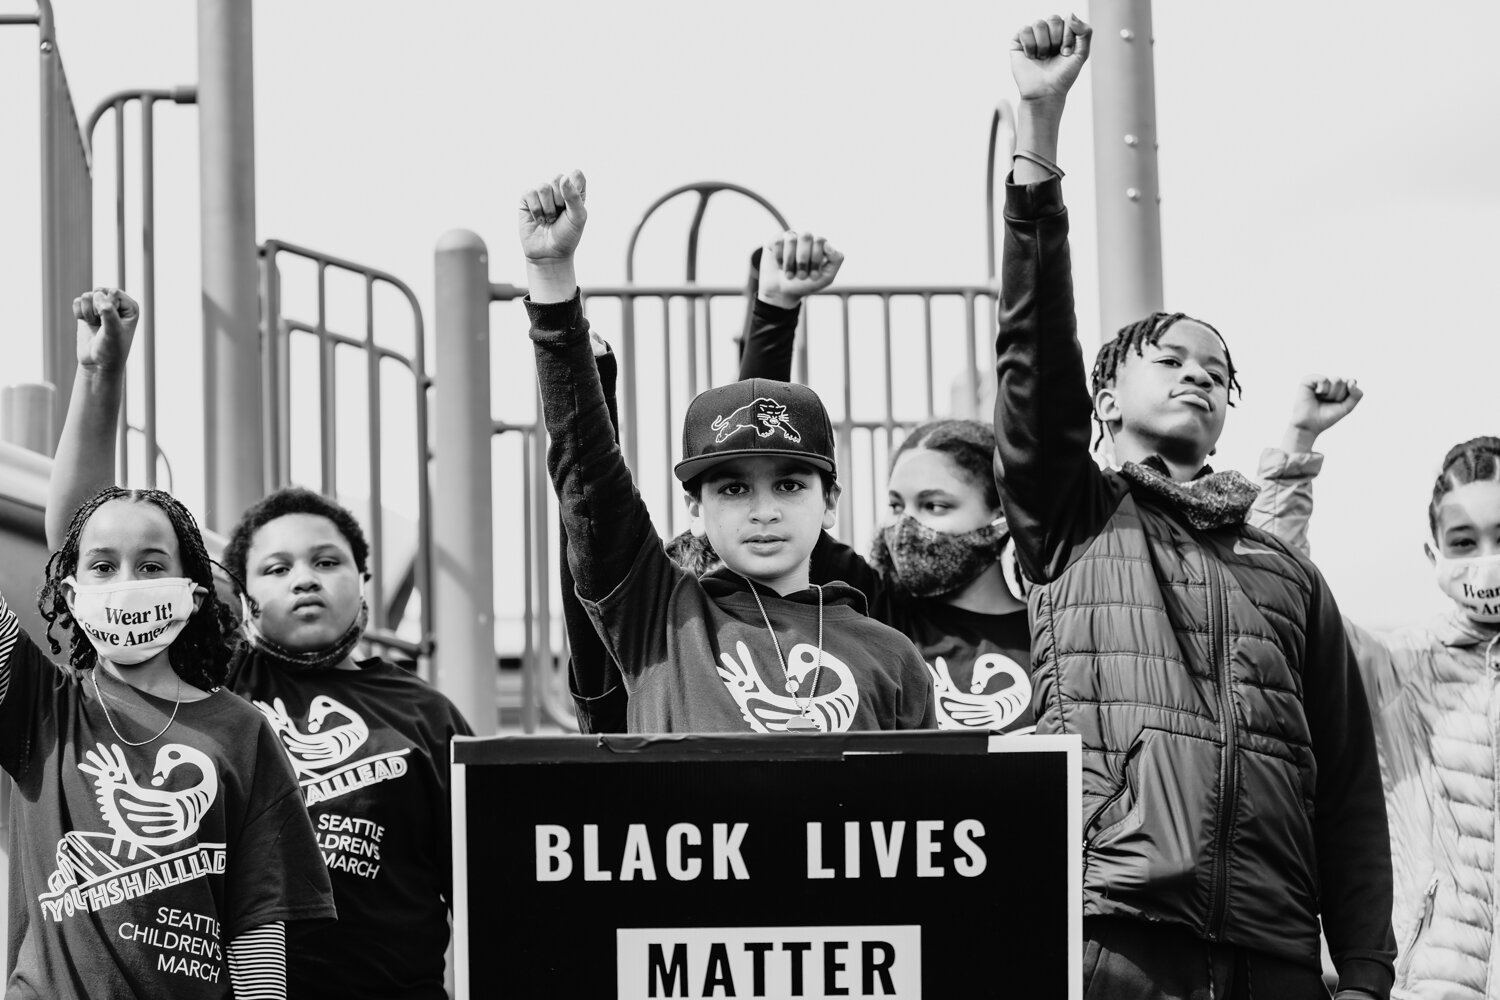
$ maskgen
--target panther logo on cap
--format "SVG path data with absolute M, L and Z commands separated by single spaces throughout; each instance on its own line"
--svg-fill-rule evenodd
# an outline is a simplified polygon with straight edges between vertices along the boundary
M 714 443 L 722 443 L 734 434 L 746 429 L 753 430 L 760 438 L 768 438 L 778 430 L 793 444 L 801 443 L 802 437 L 786 419 L 787 407 L 767 397 L 759 397 L 752 402 L 714 420 L 710 428 L 718 433 Z

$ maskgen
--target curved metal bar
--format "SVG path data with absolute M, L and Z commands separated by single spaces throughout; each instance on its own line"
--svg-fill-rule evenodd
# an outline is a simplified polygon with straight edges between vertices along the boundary
M 347 346 L 367 352 L 367 405 L 378 402 L 378 362 L 394 361 L 412 372 L 414 387 L 418 541 L 416 563 L 416 587 L 423 595 L 420 612 L 420 628 L 426 648 L 431 648 L 435 620 L 431 592 L 433 577 L 431 529 L 431 498 L 427 392 L 432 384 L 425 367 L 425 324 L 422 308 L 410 285 L 387 271 L 286 241 L 271 239 L 261 244 L 260 251 L 267 277 L 279 288 L 277 256 L 283 253 L 313 262 L 318 266 L 319 320 L 315 326 L 283 317 L 271 317 L 281 337 L 294 330 L 316 336 L 321 347 Z M 329 266 L 365 277 L 366 328 L 362 337 L 347 336 L 328 329 L 323 305 L 324 276 Z M 374 342 L 373 287 L 378 281 L 400 292 L 410 307 L 412 319 L 413 348 L 410 356 Z M 379 458 L 371 464 L 371 524 L 378 537 L 382 518 L 375 509 L 382 495 Z M 379 430 L 372 430 L 371 447 L 379 448 Z M 280 394 L 282 388 L 273 382 L 268 385 Z M 285 400 L 275 399 L 278 407 Z
M 627 248 L 626 275 L 627 284 L 634 281 L 634 255 L 639 236 L 646 223 L 655 212 L 667 202 L 685 193 L 696 192 L 702 199 L 694 223 L 694 232 L 709 197 L 718 192 L 725 191 L 741 194 L 765 208 L 783 229 L 788 227 L 786 219 L 773 204 L 757 193 L 743 186 L 727 182 L 706 181 L 683 185 L 668 192 L 649 206 L 631 233 Z
M 86 147 L 92 156 L 93 133 L 99 121 L 104 113 L 117 105 L 123 106 L 127 101 L 149 98 L 153 100 L 170 101 L 180 104 L 197 104 L 197 87 L 185 85 L 169 89 L 142 89 L 122 90 L 105 97 L 95 108 L 88 119 L 84 134 Z
M 1003 123 L 1008 134 L 1007 151 L 1013 153 L 1015 146 L 1015 118 L 1009 102 L 1003 100 L 997 104 L 993 114 L 989 136 L 986 181 L 986 238 L 988 277 L 992 283 L 997 279 L 998 271 L 995 204 L 995 175 L 997 163 L 998 136 Z

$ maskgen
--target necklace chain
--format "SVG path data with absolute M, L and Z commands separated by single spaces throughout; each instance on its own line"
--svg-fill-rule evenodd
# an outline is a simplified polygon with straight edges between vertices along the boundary
M 823 663 L 823 586 L 815 584 L 810 584 L 818 593 L 818 624 L 816 665 L 805 706 L 797 695 L 797 682 L 791 677 L 786 659 L 763 603 L 753 583 L 742 576 L 749 586 L 773 643 L 786 683 L 786 689 L 804 717 L 811 718 L 811 707 Z
M 176 700 L 173 710 L 166 724 L 160 731 L 151 737 L 141 742 L 133 742 L 126 739 L 115 725 L 100 691 L 97 681 L 97 670 L 102 668 L 96 666 L 91 678 L 100 706 L 111 729 L 120 741 L 131 747 L 138 747 L 147 745 L 164 735 L 173 722 L 181 704 L 181 678 L 178 676 Z

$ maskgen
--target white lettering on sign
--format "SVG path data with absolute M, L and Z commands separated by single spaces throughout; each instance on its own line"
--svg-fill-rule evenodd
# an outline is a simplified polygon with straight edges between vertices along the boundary
M 659 853 L 664 859 L 663 868 L 670 879 L 689 882 L 705 875 L 704 855 L 709 861 L 708 876 L 714 880 L 748 880 L 750 876 L 742 852 L 749 823 L 711 823 L 706 852 L 704 831 L 694 824 L 680 823 L 668 827 L 657 846 L 653 847 L 651 828 L 646 824 L 628 824 L 621 846 L 601 844 L 599 824 L 582 824 L 581 833 L 582 876 L 584 881 L 613 881 L 618 876 L 619 881 L 654 881 L 658 879 L 656 859 Z M 535 880 L 539 882 L 565 881 L 575 875 L 573 830 L 559 824 L 537 824 L 534 829 Z
M 844 823 L 842 867 L 836 867 L 832 858 L 825 864 L 825 836 L 822 823 L 812 821 L 806 825 L 808 879 L 860 879 L 866 839 L 861 835 L 867 828 L 876 871 L 880 878 L 889 879 L 898 877 L 904 844 L 910 843 L 917 878 L 944 877 L 948 871 L 939 858 L 946 840 L 944 820 L 920 820 L 915 823 L 915 836 L 908 842 L 906 820 L 893 822 L 873 821 L 863 824 L 851 821 Z M 972 878 L 984 873 L 988 859 L 979 841 L 986 834 L 982 822 L 976 819 L 964 819 L 955 824 L 951 836 L 952 848 L 961 855 L 952 859 L 952 871 L 963 877 Z
M 921 929 L 919 925 L 720 928 L 617 929 L 617 1000 L 655 1000 L 659 998 L 712 998 L 721 997 L 814 1000 L 921 1000 Z

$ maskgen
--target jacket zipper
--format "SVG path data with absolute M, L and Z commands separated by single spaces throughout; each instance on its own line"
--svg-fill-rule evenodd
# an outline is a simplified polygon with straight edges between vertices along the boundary
M 1093 811 L 1083 825 L 1084 834 L 1083 841 L 1083 876 L 1086 881 L 1090 854 L 1094 844 L 1095 838 L 1100 831 L 1091 829 L 1103 813 L 1119 800 L 1129 788 L 1129 770 L 1130 762 L 1142 745 L 1138 740 L 1127 752 L 1122 770 L 1124 774 L 1121 786 L 1117 789 Z
M 1415 929 L 1410 936 L 1405 947 L 1401 950 L 1395 976 L 1397 982 L 1403 982 L 1408 972 L 1413 956 L 1414 949 L 1419 939 L 1430 923 L 1433 914 L 1436 892 L 1439 886 L 1440 876 L 1435 873 L 1425 893 L 1422 914 Z
M 1211 907 L 1206 929 L 1208 938 L 1215 941 L 1221 940 L 1226 919 L 1229 857 L 1229 844 L 1238 792 L 1237 773 L 1237 728 L 1235 724 L 1231 672 L 1228 652 L 1227 631 L 1228 612 L 1224 596 L 1221 570 L 1211 557 L 1205 554 L 1205 565 L 1210 594 L 1209 605 L 1211 651 L 1218 682 L 1223 743 L 1221 754 L 1217 849 Z

